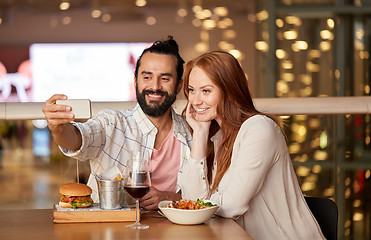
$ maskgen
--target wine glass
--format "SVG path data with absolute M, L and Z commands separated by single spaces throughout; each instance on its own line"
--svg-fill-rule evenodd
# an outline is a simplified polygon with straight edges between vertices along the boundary
M 133 224 L 125 227 L 132 229 L 145 229 L 149 227 L 148 225 L 142 224 L 139 221 L 139 216 L 140 212 L 139 207 L 139 199 L 143 197 L 150 190 L 151 184 L 150 172 L 149 165 L 148 161 L 140 158 L 136 158 L 126 166 L 128 172 L 127 176 L 125 180 L 124 188 L 127 192 L 129 194 L 136 200 L 136 222 Z

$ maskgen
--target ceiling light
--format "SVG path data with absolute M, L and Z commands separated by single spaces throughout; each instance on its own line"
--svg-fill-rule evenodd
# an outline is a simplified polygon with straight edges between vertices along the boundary
M 70 3 L 66 1 L 62 1 L 59 6 L 60 10 L 64 11 L 69 9 L 70 7 Z
M 277 20 L 276 18 L 276 25 L 278 28 L 282 28 L 284 25 L 284 21 L 283 20 L 278 18 Z
M 221 21 L 225 22 L 226 25 L 230 27 L 234 25 L 232 24 L 234 24 L 232 19 L 230 18 L 225 18 Z
M 226 22 L 222 21 L 218 21 L 217 23 L 217 27 L 221 29 L 225 29 L 229 27 L 228 26 Z
M 151 16 L 149 17 L 147 17 L 146 22 L 148 25 L 152 25 L 156 24 L 157 21 L 155 17 Z
M 137 5 L 135 6 L 142 7 L 146 6 L 147 2 L 146 0 L 136 0 L 135 4 Z
M 276 56 L 278 59 L 282 59 L 286 57 L 287 55 L 285 50 L 281 49 L 277 49 L 276 52 Z
M 95 9 L 91 12 L 91 16 L 94 18 L 99 18 L 102 14 L 101 10 L 97 9 Z
M 218 47 L 223 50 L 228 52 L 232 50 L 233 49 L 235 49 L 235 46 L 232 44 L 225 41 L 222 41 L 218 43 Z
M 355 35 L 357 39 L 362 40 L 363 39 L 365 34 L 363 29 L 357 29 Z
M 255 43 L 255 47 L 256 49 L 261 51 L 266 52 L 268 51 L 269 47 L 267 43 L 268 42 L 262 41 L 258 41 L 256 42 Z
M 306 63 L 306 67 L 307 71 L 312 72 L 319 72 L 320 68 L 318 64 L 315 64 L 309 61 Z
M 193 12 L 196 13 L 202 11 L 202 7 L 200 5 L 196 5 L 192 7 Z
M 226 39 L 235 39 L 237 35 L 236 31 L 234 30 L 227 30 L 223 32 L 223 37 Z
M 214 13 L 220 16 L 224 17 L 228 15 L 228 9 L 225 7 L 218 7 L 214 8 Z
M 203 42 L 200 42 L 195 45 L 195 50 L 201 53 L 204 52 L 208 51 L 209 47 L 207 46 L 209 45 Z
M 210 18 L 212 16 L 212 12 L 208 9 L 205 9 L 201 12 L 203 12 L 203 14 L 206 18 Z
M 228 48 L 229 43 L 225 41 L 221 41 L 218 43 L 218 47 L 223 50 L 229 49 Z
M 236 59 L 241 60 L 242 58 L 242 54 L 239 50 L 235 49 L 233 49 L 228 52 L 236 58 Z
M 49 24 L 51 28 L 56 28 L 58 25 L 58 20 L 54 18 L 50 20 Z
M 200 39 L 204 42 L 210 41 L 209 40 L 209 33 L 206 31 L 201 31 L 200 34 Z
M 176 22 L 180 24 L 185 22 L 185 18 L 184 17 L 180 17 L 178 14 L 175 18 Z
M 263 21 L 268 19 L 269 15 L 267 11 L 266 10 L 262 10 L 262 11 L 256 14 L 256 19 L 260 21 Z
M 72 19 L 71 17 L 67 16 L 62 19 L 62 23 L 65 25 L 69 25 L 71 23 Z
M 319 45 L 320 50 L 323 51 L 327 51 L 331 49 L 331 45 L 330 42 L 325 41 L 321 41 Z
M 294 30 L 288 30 L 290 31 L 285 31 L 283 35 L 285 39 L 290 40 L 296 39 L 298 37 L 298 33 Z
M 319 50 L 315 50 L 313 49 L 309 51 L 309 56 L 312 58 L 320 58 L 321 54 L 321 53 Z
M 202 24 L 201 20 L 196 18 L 192 20 L 192 25 L 195 27 L 200 27 Z
M 287 73 L 282 73 L 282 74 L 281 76 L 284 81 L 289 82 L 293 82 L 295 79 L 295 75 L 292 73 L 285 72 Z
M 329 18 L 331 19 L 327 19 L 327 23 L 328 27 L 332 29 L 333 28 L 334 28 L 335 23 L 333 19 Z
M 308 48 L 308 43 L 305 41 L 296 41 L 296 44 L 299 50 L 307 50 Z
M 299 89 L 299 95 L 302 97 L 308 97 L 312 94 L 313 90 L 312 87 L 308 86 L 304 87 L 306 88 Z
M 353 221 L 356 221 L 354 222 L 358 221 L 362 221 L 364 217 L 363 213 L 359 212 L 355 212 L 353 215 Z
M 320 30 L 320 35 L 322 39 L 327 39 L 332 40 L 334 38 L 333 33 L 328 30 L 322 30 L 321 32 Z
M 183 8 L 179 8 L 181 9 L 178 9 L 177 14 L 178 16 L 183 17 L 187 16 L 188 14 L 187 10 Z
M 293 68 L 293 63 L 289 60 L 284 60 L 286 61 L 282 61 L 281 66 L 282 64 L 282 68 L 288 70 Z
M 109 22 L 111 20 L 112 16 L 110 14 L 106 13 L 102 15 L 102 21 L 105 22 Z
M 286 18 L 285 19 L 288 24 L 296 25 L 297 26 L 301 25 L 301 19 L 299 17 L 295 16 L 286 16 Z
M 301 77 L 301 82 L 305 85 L 311 85 L 312 83 L 312 79 L 310 75 L 308 74 L 303 74 Z M 313 127 L 312 125 L 311 127 Z
M 213 20 L 204 20 L 202 25 L 204 29 L 209 30 L 211 30 L 216 27 L 216 22 Z
M 292 44 L 291 45 L 291 49 L 295 52 L 299 52 L 300 50 L 296 42 Z
M 195 13 L 195 17 L 202 20 L 208 18 L 207 14 L 206 16 L 204 12 L 205 11 L 199 11 Z
M 279 95 L 285 94 L 288 93 L 289 89 L 289 88 L 288 84 L 284 81 L 282 80 L 278 80 L 280 81 L 277 81 L 276 85 L 277 93 L 279 93 Z

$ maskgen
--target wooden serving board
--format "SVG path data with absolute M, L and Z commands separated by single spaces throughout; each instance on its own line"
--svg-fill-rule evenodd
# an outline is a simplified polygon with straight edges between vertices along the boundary
M 94 204 L 93 206 L 86 208 L 76 208 L 78 209 L 62 208 L 55 204 L 53 211 L 53 223 L 70 223 L 93 222 L 113 222 L 136 221 L 136 208 L 124 208 L 116 210 L 103 210 L 99 208 L 99 204 Z

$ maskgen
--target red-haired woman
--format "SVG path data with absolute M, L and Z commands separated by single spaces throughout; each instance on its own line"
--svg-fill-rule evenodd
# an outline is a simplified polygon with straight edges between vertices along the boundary
M 189 103 L 183 113 L 193 132 L 193 140 L 190 159 L 186 163 L 184 167 L 181 181 L 182 197 L 186 199 L 195 199 L 200 198 L 209 199 L 221 206 L 216 213 L 221 216 L 234 219 L 255 239 L 325 239 L 319 226 L 306 203 L 297 180 L 290 158 L 279 118 L 259 112 L 254 106 L 249 90 L 246 77 L 239 63 L 233 56 L 225 52 L 215 51 L 203 55 L 187 63 L 184 75 L 184 91 Z

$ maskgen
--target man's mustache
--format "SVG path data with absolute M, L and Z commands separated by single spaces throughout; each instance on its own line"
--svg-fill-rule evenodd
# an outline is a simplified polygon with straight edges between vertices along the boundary
M 170 95 L 167 93 L 169 92 L 163 91 L 159 91 L 161 90 L 156 91 L 150 90 L 143 90 L 142 93 L 142 95 L 149 94 L 156 94 L 166 96 Z

